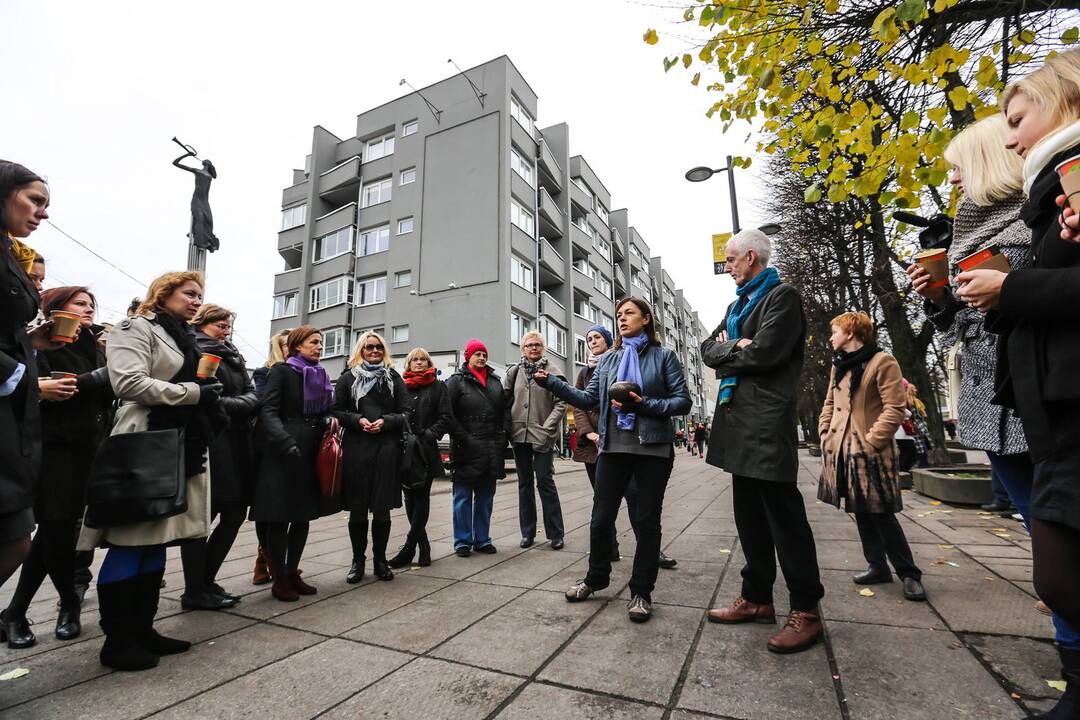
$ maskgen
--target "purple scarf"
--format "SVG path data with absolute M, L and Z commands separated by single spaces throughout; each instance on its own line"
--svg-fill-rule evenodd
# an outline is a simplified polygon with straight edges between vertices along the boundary
M 333 389 L 325 369 L 315 361 L 311 361 L 299 354 L 288 358 L 285 363 L 302 376 L 303 386 L 303 411 L 305 415 L 323 413 L 333 405 Z

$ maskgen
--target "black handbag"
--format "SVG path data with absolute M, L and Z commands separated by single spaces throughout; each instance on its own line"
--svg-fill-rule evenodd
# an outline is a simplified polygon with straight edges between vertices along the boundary
M 116 434 L 106 438 L 95 455 L 87 486 L 87 507 L 84 524 L 95 529 L 116 527 L 165 518 L 184 513 L 188 509 L 184 455 L 184 432 L 181 428 Z
M 399 466 L 398 473 L 401 486 L 407 490 L 414 490 L 424 487 L 428 480 L 429 461 L 420 438 L 412 432 L 408 419 L 404 417 L 404 425 L 401 438 L 402 456 Z

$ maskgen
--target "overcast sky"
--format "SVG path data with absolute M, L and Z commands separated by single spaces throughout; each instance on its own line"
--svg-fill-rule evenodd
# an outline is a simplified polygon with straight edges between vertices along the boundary
M 1 0 L 4 109 L 0 116 L 0 157 L 15 160 L 48 177 L 52 191 L 52 222 L 142 282 L 185 265 L 192 176 L 170 166 L 179 149 L 169 140 L 175 135 L 215 162 L 219 175 L 210 194 L 221 250 L 209 257 L 207 299 L 238 311 L 238 343 L 251 363 L 263 359 L 270 318 L 273 275 L 283 268 L 276 247 L 281 192 L 310 149 L 312 127 L 319 123 L 342 138 L 354 135 L 355 115 L 401 95 L 400 78 L 419 88 L 453 74 L 448 57 L 465 69 L 507 53 L 539 96 L 539 126 L 568 122 L 572 154 L 583 154 L 613 194 L 613 209 L 627 207 L 632 221 L 711 330 L 735 294 L 732 281 L 712 275 L 710 234 L 731 229 L 725 177 L 694 185 L 682 179 L 686 168 L 701 164 L 722 165 L 725 154 L 751 154 L 745 131 L 721 135 L 719 121 L 704 118 L 709 94 L 689 85 L 687 72 L 662 72 L 662 52 L 675 53 L 677 45 L 646 46 L 640 38 L 647 27 L 673 32 L 678 12 L 622 0 L 547 0 L 543 2 L 222 2 L 42 2 L 38 0 Z M 46 225 L 28 241 L 49 259 L 49 284 L 88 284 L 97 293 L 104 320 L 113 321 L 143 288 Z M 752 170 L 738 174 L 742 225 L 764 222 L 755 207 L 760 188 Z

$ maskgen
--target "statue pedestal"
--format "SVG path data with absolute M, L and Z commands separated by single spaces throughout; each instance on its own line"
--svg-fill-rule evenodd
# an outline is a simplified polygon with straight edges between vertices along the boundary
M 199 271 L 205 274 L 206 268 L 206 261 L 207 251 L 194 245 L 189 243 L 189 248 L 187 264 L 187 269 L 191 271 Z

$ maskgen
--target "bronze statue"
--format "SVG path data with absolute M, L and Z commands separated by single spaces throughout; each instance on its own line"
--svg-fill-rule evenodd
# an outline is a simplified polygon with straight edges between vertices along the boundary
M 172 140 L 185 149 L 185 153 L 174 160 L 173 165 L 195 175 L 195 187 L 191 202 L 191 226 L 189 238 L 194 246 L 210 252 L 216 251 L 220 245 L 219 239 L 213 234 L 213 218 L 209 203 L 209 192 L 211 183 L 217 176 L 216 169 L 210 160 L 201 160 L 202 168 L 186 166 L 181 162 L 190 156 L 198 161 L 196 150 L 191 146 L 182 143 L 174 136 Z

